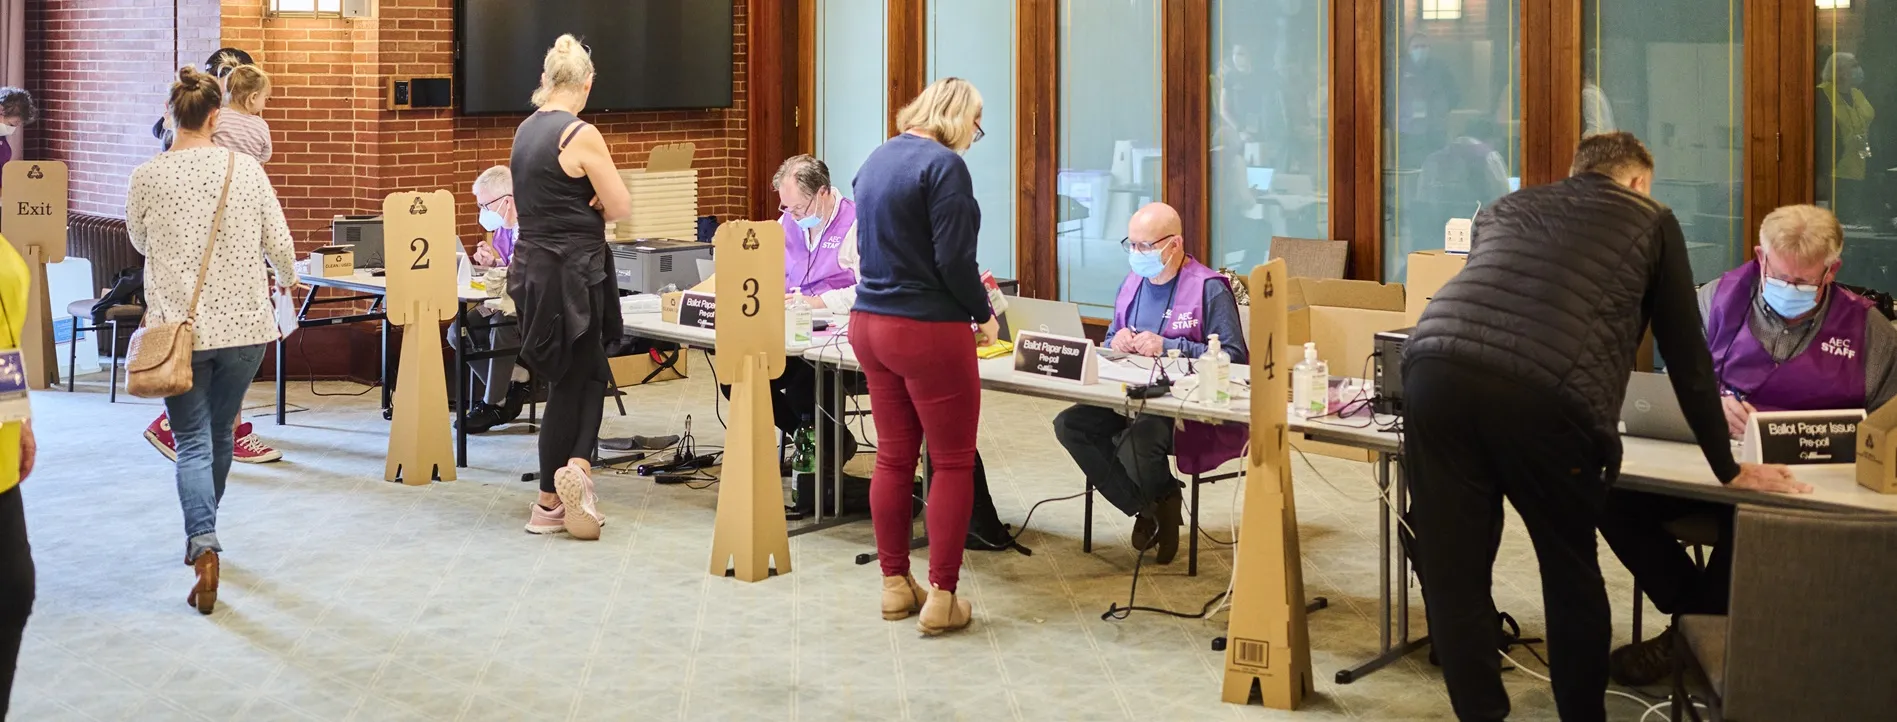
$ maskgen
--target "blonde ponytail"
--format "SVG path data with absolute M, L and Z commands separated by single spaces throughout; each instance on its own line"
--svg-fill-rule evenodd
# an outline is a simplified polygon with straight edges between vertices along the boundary
M 558 90 L 580 90 L 595 73 L 589 50 L 570 33 L 559 37 L 545 56 L 541 86 L 532 95 L 531 101 L 535 107 L 544 106 L 549 100 L 552 93 Z

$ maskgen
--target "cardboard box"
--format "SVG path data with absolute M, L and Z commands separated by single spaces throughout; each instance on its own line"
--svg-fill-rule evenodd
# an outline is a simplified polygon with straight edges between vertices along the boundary
M 1897 401 L 1885 405 L 1869 414 L 1858 426 L 1857 445 L 1856 480 L 1860 486 L 1885 494 L 1897 493 Z
M 309 273 L 321 277 L 339 277 L 354 275 L 354 255 L 352 246 L 325 246 L 310 251 Z
M 664 322 L 678 323 L 679 309 L 684 291 L 675 291 L 661 295 L 661 317 Z M 698 284 L 687 290 L 700 292 L 715 293 L 715 272 L 705 278 Z
M 650 382 L 645 381 L 646 377 L 659 367 L 653 360 L 648 352 L 624 356 L 612 357 L 608 360 L 615 384 L 622 389 L 644 383 L 655 383 L 686 378 L 688 354 L 681 351 L 676 365 L 654 376 Z
M 1406 326 L 1414 326 L 1432 297 L 1438 291 L 1463 268 L 1467 260 L 1465 255 L 1452 254 L 1442 250 L 1412 252 L 1408 257 L 1408 282 L 1405 288 L 1406 296 L 1405 310 Z
M 1290 278 L 1290 295 L 1287 299 L 1287 338 L 1280 350 L 1279 368 L 1286 374 L 1303 358 L 1303 345 L 1308 342 L 1316 343 L 1319 358 L 1327 363 L 1333 377 L 1364 377 L 1367 372 L 1366 362 L 1374 350 L 1374 333 L 1406 327 L 1404 285 L 1364 281 L 1300 278 Z M 1370 461 L 1374 455 L 1366 450 L 1299 439 L 1295 444 L 1304 452 L 1358 461 Z

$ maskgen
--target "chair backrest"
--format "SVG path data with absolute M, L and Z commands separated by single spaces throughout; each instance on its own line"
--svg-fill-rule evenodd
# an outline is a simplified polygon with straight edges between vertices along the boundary
M 1348 241 L 1273 237 L 1269 253 L 1269 259 L 1284 259 L 1290 276 L 1325 279 L 1341 279 L 1345 277 L 1350 248 Z
M 1742 507 L 1737 519 L 1722 705 L 1726 720 L 1810 720 L 1889 719 L 1897 708 L 1897 685 L 1877 681 L 1897 667 L 1897 621 L 1890 609 L 1897 596 L 1897 517 Z

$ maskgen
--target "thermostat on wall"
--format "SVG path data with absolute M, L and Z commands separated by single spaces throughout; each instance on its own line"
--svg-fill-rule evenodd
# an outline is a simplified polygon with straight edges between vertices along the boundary
M 407 78 L 389 78 L 385 108 L 391 110 L 448 108 L 453 106 L 452 80 L 451 76 L 426 76 Z

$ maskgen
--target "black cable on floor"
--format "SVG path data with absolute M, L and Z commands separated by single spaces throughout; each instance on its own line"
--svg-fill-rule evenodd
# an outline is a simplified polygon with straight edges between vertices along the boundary
M 313 365 L 305 349 L 304 344 L 307 334 L 297 335 L 298 341 L 297 347 L 299 354 L 305 357 L 306 377 L 311 395 L 322 397 L 359 397 L 382 386 L 382 381 L 368 385 L 360 391 L 352 393 L 325 393 L 316 391 Z

